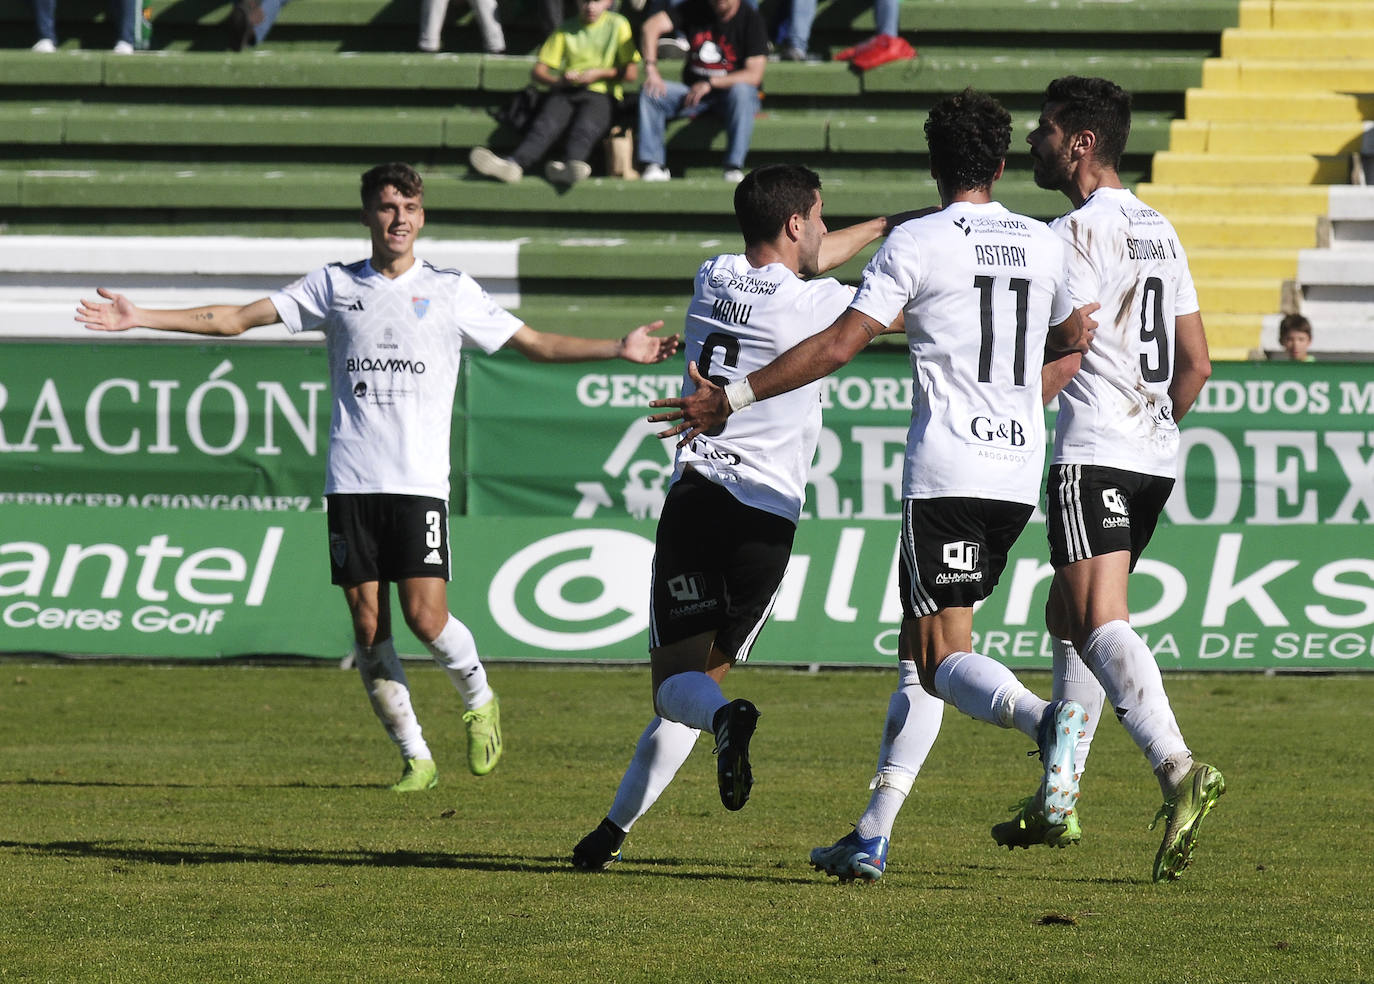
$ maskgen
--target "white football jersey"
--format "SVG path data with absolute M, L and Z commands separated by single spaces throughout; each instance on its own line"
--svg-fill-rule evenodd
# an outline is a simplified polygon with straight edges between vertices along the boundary
M 1098 325 L 1090 351 L 1084 354 L 1081 369 L 1060 394 L 1053 462 L 1105 466 L 1167 477 L 1175 477 L 1179 438 L 1169 394 L 1175 356 L 1175 318 L 1200 310 L 1184 251 L 1170 222 L 1127 190 L 1100 188 L 1079 208 L 1051 224 L 1068 244 L 1069 286 L 1076 307 L 1095 301 L 1102 306 L 1093 316 Z
M 696 362 L 701 373 L 721 385 L 746 377 L 801 341 L 826 328 L 847 308 L 854 290 L 830 278 L 802 280 L 780 262 L 754 269 L 743 254 L 724 254 L 707 261 L 699 269 L 685 323 L 685 360 Z M 810 384 L 751 405 L 731 415 L 718 436 L 702 435 L 678 450 L 673 480 L 680 478 L 686 465 L 729 491 L 741 502 L 797 522 L 804 499 L 806 481 L 821 427 L 820 380 Z M 684 373 L 683 396 L 697 388 Z
M 1044 460 L 1044 426 L 1040 378 L 1049 325 L 1064 321 L 1073 311 L 1065 284 L 1064 244 L 1044 223 L 1006 210 L 1001 204 L 956 202 L 936 213 L 909 221 L 895 229 L 867 266 L 852 307 L 887 325 L 903 310 L 915 391 L 902 481 L 904 498 L 969 497 L 1034 505 L 1038 501 Z
M 489 353 L 501 348 L 523 322 L 499 307 L 471 277 L 454 270 L 438 270 L 422 260 L 393 280 L 380 275 L 365 260 L 350 264 L 335 263 L 317 270 L 270 296 L 282 321 L 292 333 L 319 328 L 325 332 L 332 387 L 332 405 L 325 493 L 382 493 L 418 495 L 449 499 L 450 427 L 462 348 L 475 346 Z

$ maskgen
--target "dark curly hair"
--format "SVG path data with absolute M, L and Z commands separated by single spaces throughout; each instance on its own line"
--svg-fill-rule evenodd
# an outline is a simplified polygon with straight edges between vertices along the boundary
M 989 95 L 969 88 L 960 93 L 943 99 L 931 109 L 924 126 L 932 167 L 947 192 L 952 193 L 991 187 L 999 166 L 1006 159 L 1011 137 L 1011 117 L 1005 108 Z
M 792 164 L 774 164 L 760 167 L 750 172 L 737 186 L 734 193 L 735 214 L 747 247 L 776 240 L 792 214 L 808 217 L 821 186 L 821 179 L 815 172 L 804 166 Z
M 1046 107 L 1052 107 L 1052 115 L 1047 117 L 1067 135 L 1090 130 L 1097 138 L 1094 156 L 1098 163 L 1118 171 L 1129 135 L 1131 122 L 1131 95 L 1117 84 L 1102 78 L 1067 76 L 1052 81 L 1046 89 L 1044 100 Z
M 360 192 L 363 206 L 367 208 L 379 197 L 383 188 L 389 185 L 393 187 L 404 196 L 423 198 L 423 182 L 421 176 L 409 165 L 402 162 L 390 162 L 373 167 L 362 175 Z

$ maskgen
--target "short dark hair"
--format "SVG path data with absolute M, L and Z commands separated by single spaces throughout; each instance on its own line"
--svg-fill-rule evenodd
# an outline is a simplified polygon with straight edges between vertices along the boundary
M 1067 76 L 1052 81 L 1046 89 L 1044 103 L 1056 105 L 1051 119 L 1066 135 L 1090 130 L 1097 138 L 1094 158 L 1100 164 L 1118 171 L 1130 132 L 1131 120 L 1131 95 L 1117 84 L 1102 78 Z
M 1011 117 L 1005 108 L 991 96 L 967 87 L 962 93 L 947 97 L 932 107 L 924 125 L 933 170 L 947 193 L 959 192 L 991 187 L 999 167 L 1006 158 L 1011 139 Z
M 736 186 L 734 194 L 735 213 L 746 247 L 774 241 L 781 233 L 792 214 L 809 215 L 821 186 L 821 179 L 815 172 L 804 166 L 792 164 L 771 164 L 754 169 Z
M 1291 313 L 1283 317 L 1279 325 L 1279 336 L 1280 342 L 1288 334 L 1292 332 L 1301 332 L 1307 334 L 1310 338 L 1312 334 L 1311 324 L 1305 316 L 1297 313 Z
M 373 167 L 362 175 L 360 191 L 363 207 L 368 207 L 379 197 L 383 187 L 392 186 L 405 197 L 423 198 L 423 181 L 420 175 L 408 164 L 401 162 L 390 162 Z

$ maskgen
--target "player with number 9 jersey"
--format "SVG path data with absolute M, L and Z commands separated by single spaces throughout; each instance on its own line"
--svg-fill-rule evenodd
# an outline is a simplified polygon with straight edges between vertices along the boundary
M 1083 355 L 1080 370 L 1061 391 L 1054 454 L 1054 463 L 1095 465 L 1172 478 L 1176 477 L 1179 436 L 1169 391 L 1173 381 L 1176 317 L 1199 312 L 1198 300 L 1183 247 L 1170 221 L 1124 188 L 1100 187 L 1077 209 L 1050 224 L 1068 243 L 1069 288 L 1076 305 L 1099 301 L 1098 328 L 1091 348 Z

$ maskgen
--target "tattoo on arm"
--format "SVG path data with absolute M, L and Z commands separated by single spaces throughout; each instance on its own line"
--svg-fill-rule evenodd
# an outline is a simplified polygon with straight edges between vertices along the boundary
M 211 312 L 204 312 L 194 316 L 195 320 L 204 321 L 214 321 L 214 314 Z
M 862 319 L 862 326 L 867 336 L 869 341 L 871 341 L 883 332 L 883 326 L 877 324 L 868 318 Z

